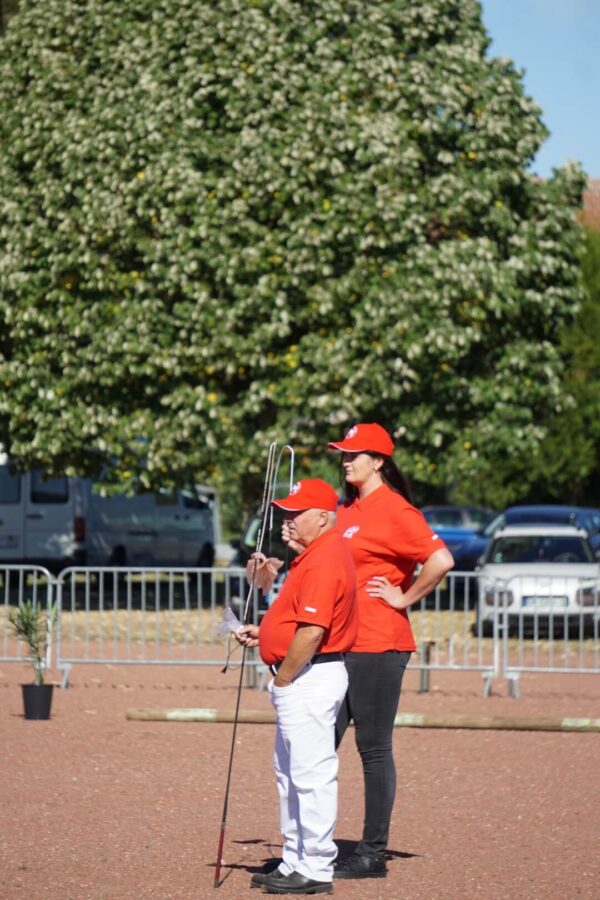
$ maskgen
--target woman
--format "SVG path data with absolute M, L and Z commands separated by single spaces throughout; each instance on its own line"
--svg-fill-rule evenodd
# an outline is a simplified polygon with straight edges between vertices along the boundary
M 385 854 L 396 787 L 396 776 L 392 750 L 392 735 L 404 672 L 415 644 L 406 610 L 432 591 L 453 565 L 452 556 L 411 502 L 407 483 L 391 458 L 395 446 L 388 432 L 378 424 L 360 424 L 351 428 L 341 442 L 330 442 L 329 447 L 341 452 L 347 500 L 337 511 L 337 528 L 348 541 L 357 571 L 359 614 L 359 632 L 352 650 L 345 658 L 349 679 L 348 692 L 337 719 L 336 732 L 338 745 L 350 721 L 354 720 L 356 741 L 363 765 L 365 793 L 365 814 L 362 838 L 353 854 L 339 862 L 335 871 L 335 878 L 386 877 Z M 417 562 L 422 565 L 418 577 L 412 581 Z

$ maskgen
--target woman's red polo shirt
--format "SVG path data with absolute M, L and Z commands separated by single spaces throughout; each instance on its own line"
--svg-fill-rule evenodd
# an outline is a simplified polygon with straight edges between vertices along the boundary
M 356 499 L 337 510 L 337 530 L 348 543 L 356 567 L 359 616 L 359 631 L 352 650 L 358 652 L 382 652 L 388 650 L 414 651 L 415 645 L 407 611 L 394 609 L 383 599 L 370 596 L 366 591 L 367 582 L 375 576 L 386 576 L 393 585 L 407 590 L 412 582 L 416 564 L 425 562 L 432 553 L 445 547 L 443 541 L 432 531 L 422 514 L 401 495 L 384 484 L 362 500 Z

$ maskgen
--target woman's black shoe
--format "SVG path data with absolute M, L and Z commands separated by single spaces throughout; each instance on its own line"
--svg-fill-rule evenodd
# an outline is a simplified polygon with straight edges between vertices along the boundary
M 338 862 L 334 869 L 334 879 L 386 878 L 387 873 L 387 867 L 384 857 L 372 857 L 358 854 L 354 854 Z

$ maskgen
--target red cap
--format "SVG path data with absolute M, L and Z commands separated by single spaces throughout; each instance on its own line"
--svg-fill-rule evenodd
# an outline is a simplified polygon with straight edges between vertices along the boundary
M 385 456 L 391 456 L 394 450 L 394 445 L 390 434 L 381 426 L 375 423 L 353 425 L 349 430 L 341 442 L 329 442 L 328 447 L 332 449 L 348 452 L 361 452 L 370 451 Z
M 322 479 L 306 479 L 296 482 L 291 489 L 289 495 L 282 499 L 273 499 L 272 505 L 291 511 L 301 511 L 312 508 L 335 511 L 338 504 L 338 496 L 334 488 Z

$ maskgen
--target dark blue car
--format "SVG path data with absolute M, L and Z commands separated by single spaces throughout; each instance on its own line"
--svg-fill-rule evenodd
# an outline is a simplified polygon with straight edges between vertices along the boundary
M 600 509 L 562 505 L 522 505 L 509 507 L 493 519 L 481 530 L 468 537 L 461 543 L 453 540 L 452 552 L 455 560 L 454 572 L 466 572 L 474 570 L 479 559 L 486 549 L 492 536 L 499 528 L 509 525 L 541 523 L 574 525 L 587 531 L 592 548 L 596 553 L 600 552 Z M 440 530 L 440 537 L 445 538 Z
M 426 506 L 420 509 L 429 525 L 441 538 L 452 553 L 460 546 L 477 535 L 497 513 L 493 509 L 477 506 L 464 506 L 445 504 L 433 506 Z

